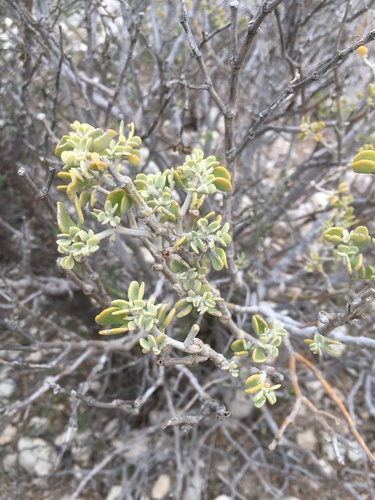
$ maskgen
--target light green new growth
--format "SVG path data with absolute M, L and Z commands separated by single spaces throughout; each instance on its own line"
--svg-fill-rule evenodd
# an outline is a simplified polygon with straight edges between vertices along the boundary
M 351 230 L 349 228 L 354 225 L 353 209 L 350 205 L 354 198 L 348 196 L 342 196 L 348 189 L 345 183 L 340 183 L 338 191 L 338 195 L 331 196 L 331 206 L 336 208 L 339 216 L 338 225 L 329 227 L 324 231 L 323 236 L 324 241 L 334 246 L 332 253 L 334 260 L 344 261 L 349 278 L 349 286 L 352 291 L 356 283 L 361 280 L 375 282 L 375 262 L 365 265 L 362 250 L 372 244 L 375 245 L 375 238 L 370 235 L 367 227 L 360 225 Z M 372 145 L 366 145 L 366 149 L 362 149 L 354 158 L 351 166 L 354 172 L 364 174 L 375 174 L 375 151 L 368 148 Z M 324 350 L 333 356 L 341 354 L 333 348 L 341 342 L 325 338 L 321 333 L 316 333 L 313 339 L 306 339 L 305 341 L 313 353 L 321 356 Z M 323 265 L 325 259 L 315 253 L 311 255 L 305 269 L 311 273 L 314 269 L 324 274 Z

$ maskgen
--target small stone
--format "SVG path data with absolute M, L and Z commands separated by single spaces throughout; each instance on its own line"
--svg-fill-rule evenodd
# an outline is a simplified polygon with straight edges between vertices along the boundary
M 318 463 L 324 476 L 330 479 L 333 479 L 335 475 L 335 471 L 333 468 L 327 461 L 322 458 L 318 460 Z
M 85 475 L 82 471 L 82 469 L 79 465 L 75 464 L 73 467 L 75 479 L 76 478 L 80 480 L 82 480 L 83 479 Z
M 31 438 L 23 437 L 18 441 L 19 459 L 20 465 L 26 469 L 30 474 L 34 474 L 38 476 L 44 476 L 50 473 L 53 469 L 57 457 L 56 450 L 44 440 L 40 438 Z
M 11 425 L 7 425 L 3 431 L 0 436 L 0 446 L 4 446 L 4 445 L 8 444 L 14 440 L 17 434 L 17 429 L 15 426 Z
M 139 460 L 139 456 L 147 454 L 149 450 L 148 442 L 147 438 L 142 439 L 144 440 L 139 441 L 135 444 L 133 445 L 131 449 L 127 450 L 124 454 L 124 458 L 131 463 L 135 463 Z M 120 447 L 122 447 L 124 443 L 119 442 Z M 115 444 L 116 446 L 116 441 Z
M 241 419 L 249 416 L 253 408 L 251 400 L 248 394 L 247 394 L 242 390 L 236 390 L 235 393 L 234 400 L 229 403 L 228 400 L 228 406 L 230 403 L 230 412 L 232 417 L 235 418 Z
M 311 380 L 313 381 L 309 381 L 305 382 L 305 386 L 308 391 L 309 396 L 310 398 L 312 394 L 314 395 L 314 399 L 318 400 L 322 400 L 325 394 L 325 391 L 321 383 L 317 380 Z
M 42 359 L 43 359 L 43 355 L 41 351 L 35 351 L 37 352 L 30 353 L 27 357 L 27 362 L 36 364 L 41 363 Z
M 119 499 L 121 494 L 122 488 L 120 485 L 116 485 L 112 486 L 105 500 L 117 500 Z
M 44 418 L 36 416 L 32 417 L 29 423 L 29 429 L 30 435 L 34 437 L 38 437 L 42 435 L 48 431 L 50 427 L 50 422 L 48 418 Z
M 112 418 L 114 419 L 109 420 L 107 424 L 105 425 L 104 429 L 104 433 L 106 436 L 107 437 L 114 437 L 118 429 L 118 419 L 116 418 Z
M 165 474 L 161 474 L 154 484 L 154 485 L 151 492 L 151 497 L 152 499 L 157 500 L 161 499 L 167 494 L 169 490 L 171 485 L 171 481 L 169 476 Z
M 72 455 L 74 456 L 75 460 L 78 464 L 84 468 L 86 468 L 89 466 L 93 451 L 92 447 L 88 446 L 82 446 L 72 445 L 71 448 Z
M 350 448 L 348 450 L 347 455 L 348 461 L 352 462 L 353 463 L 362 462 L 364 459 L 364 454 L 356 442 L 354 442 L 349 444 Z
M 4 359 L 8 361 L 16 361 L 19 356 L 19 352 L 15 350 L 16 351 L 8 350 L 0 350 L 0 358 Z
M 334 448 L 333 449 L 332 438 L 331 436 L 328 432 L 324 431 L 320 431 L 320 441 L 322 448 L 322 455 L 326 461 L 327 459 L 328 461 L 337 463 L 337 457 Z M 344 451 L 341 444 L 339 442 L 337 445 L 339 448 L 341 453 L 345 452 Z
M 81 466 L 85 468 L 89 465 L 93 451 L 92 446 L 88 445 L 91 435 L 90 431 L 84 431 L 86 432 L 76 433 L 75 437 L 73 441 L 71 439 L 71 452 L 74 457 L 76 462 Z
M 64 431 L 63 432 L 54 438 L 54 444 L 56 447 L 60 447 L 64 445 L 66 441 L 67 437 L 67 433 L 68 432 Z M 70 436 L 70 441 L 72 441 L 72 440 L 75 435 L 74 429 L 72 433 Z
M 3 465 L 4 471 L 10 475 L 14 475 L 16 474 L 17 466 L 17 454 L 15 453 L 11 453 L 7 455 L 6 455 L 3 460 Z
M 317 444 L 317 440 L 315 434 L 312 429 L 308 429 L 305 431 L 297 434 L 297 436 L 296 440 L 298 444 L 299 445 L 304 449 L 311 451 L 313 451 L 315 448 Z
M 334 448 L 333 447 L 332 440 L 329 438 L 327 438 L 324 443 L 322 447 L 323 455 L 325 457 L 329 460 L 333 462 L 337 461 L 337 459 Z
M 16 383 L 11 379 L 5 379 L 0 381 L 0 398 L 2 398 L 9 399 L 13 394 L 16 390 Z
M 90 384 L 90 391 L 95 394 L 99 392 L 102 386 L 102 385 L 99 381 L 95 381 Z

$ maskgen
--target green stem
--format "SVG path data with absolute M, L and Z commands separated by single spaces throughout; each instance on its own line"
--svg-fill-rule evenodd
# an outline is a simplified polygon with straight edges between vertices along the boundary
M 136 229 L 132 229 L 121 226 L 117 226 L 115 232 L 119 234 L 123 234 L 128 236 L 143 237 L 149 238 L 151 235 L 150 231 L 146 230 Z
M 109 228 L 99 233 L 95 234 L 95 237 L 99 239 L 99 240 L 103 240 L 105 238 L 109 236 L 112 236 L 117 230 L 114 228 Z
M 186 196 L 185 200 L 181 208 L 181 216 L 184 217 L 188 210 L 191 204 L 192 199 L 192 195 L 189 191 Z

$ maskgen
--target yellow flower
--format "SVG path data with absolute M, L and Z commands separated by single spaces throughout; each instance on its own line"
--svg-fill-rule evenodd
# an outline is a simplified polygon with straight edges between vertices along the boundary
M 361 46 L 357 48 L 357 53 L 362 57 L 366 57 L 368 52 L 368 50 L 365 46 Z
M 319 142 L 321 141 L 323 137 L 322 133 L 318 132 L 320 133 L 317 133 L 314 137 L 314 141 Z

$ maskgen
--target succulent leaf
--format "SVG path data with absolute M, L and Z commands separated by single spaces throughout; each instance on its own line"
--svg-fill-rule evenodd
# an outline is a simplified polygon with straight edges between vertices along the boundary
M 259 348 L 255 348 L 252 353 L 252 358 L 253 362 L 258 363 L 263 363 L 266 361 L 267 357 L 263 350 Z
M 323 237 L 327 242 L 334 243 L 341 243 L 343 240 L 343 229 L 339 227 L 333 227 L 328 229 L 323 233 Z
M 70 228 L 76 226 L 76 225 L 72 220 L 66 210 L 64 206 L 61 202 L 57 202 L 57 220 L 58 226 L 63 233 L 68 233 Z
M 371 150 L 366 150 L 358 153 L 354 158 L 352 164 L 352 168 L 354 172 L 359 173 L 364 173 L 375 174 L 375 151 Z
M 252 326 L 257 335 L 260 336 L 267 332 L 268 332 L 269 328 L 267 322 L 258 315 L 253 315 L 252 320 Z
M 112 140 L 117 134 L 116 130 L 109 129 L 108 130 L 98 137 L 93 140 L 92 145 L 92 151 L 97 152 L 102 152 L 107 148 L 109 147 Z
M 219 177 L 216 177 L 214 181 L 213 182 L 214 186 L 219 190 L 223 192 L 230 192 L 233 188 L 231 183 L 228 179 Z
M 140 289 L 139 283 L 136 281 L 132 281 L 134 282 L 131 282 L 128 288 L 128 294 L 129 300 L 134 301 L 139 298 L 138 297 Z
M 99 314 L 95 317 L 96 324 L 97 323 L 101 325 L 112 324 L 124 324 L 124 318 L 119 316 L 113 315 L 113 312 L 118 311 L 118 307 L 111 307 L 104 310 Z

